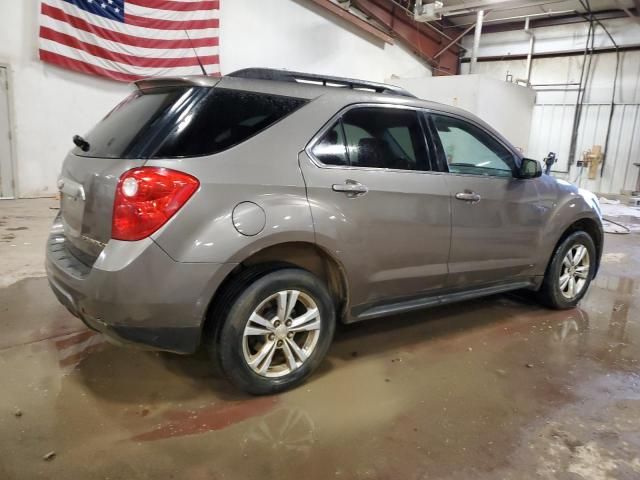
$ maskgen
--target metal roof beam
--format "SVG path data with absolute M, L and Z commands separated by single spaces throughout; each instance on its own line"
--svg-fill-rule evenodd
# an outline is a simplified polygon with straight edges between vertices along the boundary
M 530 18 L 530 28 L 535 28 L 564 25 L 586 22 L 584 15 L 576 12 L 569 14 L 558 12 L 558 15 L 545 16 L 541 18 Z M 483 28 L 483 33 L 492 33 L 508 31 L 522 30 L 524 18 L 519 17 L 503 23 L 491 22 Z M 594 18 L 601 20 L 605 20 L 621 18 L 626 18 L 627 14 L 620 10 L 604 10 L 606 11 L 594 12 Z
M 491 9 L 495 11 L 501 9 L 501 7 L 506 7 L 510 9 L 519 8 L 526 8 L 541 5 L 556 3 L 564 0 L 551 0 L 534 2 L 521 0 L 483 0 L 479 1 L 466 2 L 461 4 L 446 6 L 439 10 L 444 16 L 449 16 L 473 13 L 478 10 L 482 10 Z
M 352 5 L 366 14 L 391 31 L 394 36 L 400 40 L 418 56 L 424 59 L 434 70 L 434 75 L 452 75 L 458 73 L 460 47 L 455 44 L 435 59 L 436 54 L 440 52 L 452 38 L 432 25 L 424 24 L 414 21 L 412 16 L 408 15 L 406 10 L 397 6 L 393 0 L 352 0 Z M 455 30 L 451 35 L 456 35 Z

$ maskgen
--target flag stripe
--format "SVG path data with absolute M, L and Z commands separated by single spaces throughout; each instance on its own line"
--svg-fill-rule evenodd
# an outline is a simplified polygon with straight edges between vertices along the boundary
M 126 24 L 148 28 L 168 30 L 186 30 L 210 28 L 219 28 L 219 19 L 215 18 L 206 20 L 196 20 L 178 21 L 164 20 L 133 15 L 125 14 Z
M 109 41 L 136 47 L 160 49 L 164 50 L 169 49 L 195 48 L 202 47 L 218 46 L 218 37 L 193 38 L 190 33 L 191 40 L 187 39 L 170 39 L 146 38 L 117 32 L 91 24 L 84 20 L 75 16 L 69 14 L 58 8 L 42 3 L 42 7 L 43 19 L 48 18 L 67 23 L 78 30 L 86 32 Z
M 184 31 L 170 30 L 160 30 L 152 29 L 122 24 L 124 23 L 110 21 L 102 17 L 87 12 L 77 7 L 62 0 L 46 0 L 46 5 L 43 1 L 42 5 L 62 11 L 68 17 L 73 17 L 85 20 L 89 26 L 93 25 L 94 28 L 102 28 L 119 33 L 149 39 L 153 39 L 157 38 L 169 40 L 187 40 L 186 35 Z M 218 30 L 213 28 L 205 29 L 192 30 L 188 32 L 190 38 L 195 41 L 196 39 L 218 37 Z M 50 6 L 55 4 L 55 7 Z
M 152 58 L 113 52 L 105 48 L 81 41 L 69 35 L 58 32 L 43 26 L 40 31 L 40 37 L 54 41 L 70 47 L 85 51 L 95 56 L 115 62 L 142 67 L 161 68 L 199 65 L 198 59 L 194 56 L 190 57 L 172 58 Z M 218 64 L 218 55 L 211 55 L 209 56 L 199 56 L 200 60 L 203 64 Z
M 205 21 L 219 18 L 217 17 L 218 10 L 205 10 L 178 12 L 170 10 L 164 10 L 135 5 L 130 4 L 130 1 L 127 1 L 125 12 L 125 20 L 127 23 L 130 16 L 134 16 L 167 21 L 175 21 L 178 19 L 183 22 L 188 21 L 195 21 L 200 20 Z
M 40 49 L 39 52 L 40 59 L 44 61 L 62 66 L 79 72 L 103 76 L 116 80 L 128 82 L 134 81 L 142 78 L 142 76 L 122 73 L 99 67 L 95 65 L 74 59 L 58 54 L 46 50 Z
M 210 10 L 219 10 L 219 0 L 197 1 L 183 1 L 161 0 L 127 0 L 127 4 L 133 4 L 144 7 L 166 10 L 183 11 Z
M 155 76 L 175 76 L 198 75 L 202 74 L 201 70 L 199 66 L 187 66 L 166 68 L 142 67 L 107 60 L 101 57 L 95 56 L 86 51 L 67 46 L 63 44 L 49 40 L 42 37 L 40 40 L 42 49 L 76 60 L 82 61 L 103 69 L 121 72 L 139 78 Z M 215 65 L 204 65 L 208 74 L 215 74 L 219 69 L 217 64 Z
M 76 29 L 74 35 L 78 40 L 116 52 L 143 57 L 171 58 L 174 57 L 195 57 L 194 49 L 198 56 L 203 57 L 211 55 L 218 55 L 219 51 L 218 46 L 210 46 L 197 48 L 185 44 L 185 48 L 149 48 L 124 44 L 106 39 L 80 29 Z M 56 20 L 48 16 L 42 16 L 40 26 L 61 33 L 68 31 L 64 22 Z

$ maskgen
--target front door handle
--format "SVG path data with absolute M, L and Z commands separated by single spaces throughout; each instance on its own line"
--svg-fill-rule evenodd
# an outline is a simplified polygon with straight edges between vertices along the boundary
M 366 194 L 368 192 L 368 188 L 364 185 L 359 183 L 352 180 L 348 180 L 343 184 L 332 184 L 332 190 L 336 192 L 346 193 L 349 196 L 353 196 Z
M 478 194 L 474 192 L 467 190 L 463 191 L 465 192 L 460 192 L 455 194 L 455 198 L 459 200 L 466 201 L 474 204 L 479 202 L 481 200 L 481 196 Z

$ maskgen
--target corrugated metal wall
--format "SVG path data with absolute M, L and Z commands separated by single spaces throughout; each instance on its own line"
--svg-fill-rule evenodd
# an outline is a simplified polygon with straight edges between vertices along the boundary
M 586 168 L 582 173 L 575 163 L 568 169 L 571 138 L 577 93 L 577 87 L 571 84 L 579 81 L 582 64 L 582 56 L 567 56 L 552 58 L 534 59 L 532 69 L 532 84 L 545 86 L 539 87 L 534 108 L 527 156 L 541 160 L 551 150 L 558 155 L 559 161 L 553 168 L 555 174 L 592 191 L 605 194 L 627 193 L 635 188 L 639 168 L 633 163 L 640 163 L 640 51 L 629 51 L 621 54 L 621 62 L 610 136 L 603 174 L 594 180 L 588 180 Z M 582 153 L 594 145 L 604 146 L 611 108 L 611 98 L 615 66 L 615 53 L 593 54 L 590 79 L 586 89 L 578 134 L 575 160 L 579 159 Z M 491 62 L 479 62 L 478 67 L 479 72 L 498 78 L 505 79 L 507 72 L 517 78 L 524 77 L 524 60 L 506 60 Z
M 592 191 L 618 194 L 635 190 L 638 168 L 633 163 L 640 163 L 640 103 L 615 104 L 613 113 L 610 136 L 603 174 L 595 180 L 589 180 L 585 171 L 574 165 L 567 171 L 572 129 L 574 120 L 575 104 L 537 103 L 534 108 L 528 156 L 539 159 L 543 157 L 550 151 L 554 151 L 559 156 L 559 162 L 552 168 L 556 173 Z M 595 145 L 604 146 L 611 107 L 608 103 L 584 104 L 577 138 L 576 159 L 580 158 L 581 154 Z

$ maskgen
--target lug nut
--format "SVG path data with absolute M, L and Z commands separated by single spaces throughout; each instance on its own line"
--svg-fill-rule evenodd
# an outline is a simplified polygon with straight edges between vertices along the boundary
M 291 339 L 292 339 L 294 335 L 293 332 L 289 332 L 287 335 L 288 338 Z
M 292 321 L 290 320 L 289 319 L 286 323 L 286 326 L 289 327 L 292 325 Z
M 278 327 L 280 325 L 280 321 L 275 321 L 274 324 L 275 327 Z
M 272 341 L 275 339 L 275 335 L 274 334 L 270 334 L 268 337 L 269 340 Z
M 281 347 L 283 343 L 280 339 L 277 343 L 277 346 L 280 347 Z

